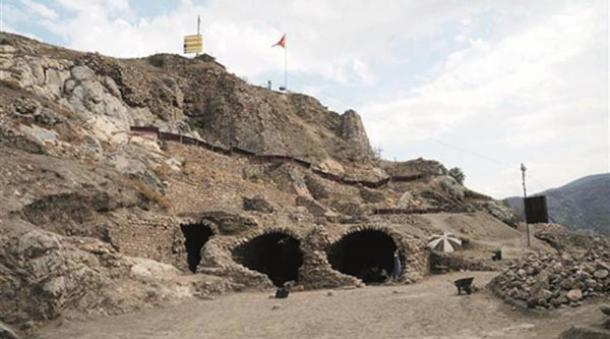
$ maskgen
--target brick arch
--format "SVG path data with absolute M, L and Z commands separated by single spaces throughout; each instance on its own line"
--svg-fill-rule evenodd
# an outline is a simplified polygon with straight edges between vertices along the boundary
M 296 233 L 288 229 L 282 228 L 272 228 L 251 234 L 241 240 L 231 248 L 231 256 L 235 262 L 249 269 L 266 275 L 272 282 L 275 286 L 280 286 L 289 281 L 299 282 L 299 269 L 303 263 L 303 253 L 301 247 L 301 239 Z
M 398 279 L 402 281 L 414 281 L 421 278 L 425 265 L 425 254 L 423 245 L 387 226 L 365 225 L 352 228 L 335 239 L 326 249 L 327 259 L 334 269 L 344 274 L 354 276 L 367 283 L 380 283 L 386 280 L 385 277 L 391 277 L 394 270 L 394 251 L 398 250 L 400 261 L 401 273 Z

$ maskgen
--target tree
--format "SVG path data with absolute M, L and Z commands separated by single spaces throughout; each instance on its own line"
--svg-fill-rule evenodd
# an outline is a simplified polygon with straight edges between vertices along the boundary
M 456 181 L 462 185 L 463 185 L 465 179 L 465 175 L 462 170 L 462 169 L 458 167 L 453 167 L 455 168 L 450 169 L 448 173 L 449 175 L 450 176 L 456 180 Z
M 383 149 L 381 147 L 377 146 L 376 146 L 372 148 L 373 154 L 373 158 L 376 160 L 381 160 L 382 158 Z

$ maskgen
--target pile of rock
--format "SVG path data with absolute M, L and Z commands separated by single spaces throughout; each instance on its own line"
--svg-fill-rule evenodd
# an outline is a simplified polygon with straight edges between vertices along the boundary
M 492 280 L 488 286 L 494 293 L 509 302 L 522 306 L 532 308 L 558 308 L 566 305 L 577 306 L 581 304 L 584 299 L 604 295 L 610 295 L 610 252 L 603 250 L 591 250 L 584 254 L 576 256 L 565 253 L 561 255 L 540 254 L 530 255 L 523 261 L 513 264 L 498 276 Z

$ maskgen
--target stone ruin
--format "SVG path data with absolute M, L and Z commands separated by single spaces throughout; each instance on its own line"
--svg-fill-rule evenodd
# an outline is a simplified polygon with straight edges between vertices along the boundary
M 0 112 L 3 119 L 0 129 L 0 238 L 0 319 L 27 331 L 36 323 L 72 313 L 117 314 L 192 297 L 204 297 L 229 291 L 272 288 L 293 280 L 297 288 L 309 289 L 382 283 L 393 269 L 393 253 L 398 250 L 403 268 L 399 283 L 416 282 L 428 273 L 431 261 L 424 242 L 435 229 L 433 223 L 401 212 L 433 213 L 448 212 L 468 218 L 473 215 L 491 215 L 490 229 L 514 231 L 512 213 L 490 198 L 469 190 L 450 178 L 441 163 L 420 159 L 399 163 L 375 159 L 360 117 L 352 110 L 339 115 L 305 94 L 268 92 L 245 83 L 214 62 L 168 55 L 126 61 L 61 49 L 9 34 L 0 33 L 0 67 L 8 71 L 0 74 Z M 539 262 L 514 266 L 494 281 L 494 291 L 524 303 L 544 307 L 580 295 L 587 298 L 608 289 L 607 268 L 598 268 L 605 259 L 575 259 L 556 272 L 557 258 L 531 259 Z M 200 147 L 170 144 L 171 138 L 155 140 L 129 133 L 131 126 L 151 126 L 183 141 L 223 145 L 209 152 Z M 460 268 L 481 268 L 478 264 L 443 256 L 439 264 Z M 557 283 L 559 277 L 574 280 L 568 289 Z M 256 162 L 261 159 L 291 159 L 289 163 Z M 370 255 L 364 256 L 356 248 L 366 248 Z M 483 239 L 487 232 L 470 234 Z M 555 241 L 551 232 L 546 242 Z M 205 188 L 206 196 L 196 198 Z
M 184 243 L 184 249 L 177 248 L 174 252 L 174 259 L 176 266 L 185 268 L 185 262 L 191 271 L 224 277 L 244 288 L 265 288 L 282 285 L 287 282 L 291 282 L 306 289 L 327 287 L 352 286 L 362 286 L 368 283 L 382 283 L 388 281 L 394 265 L 394 251 L 398 250 L 401 258 L 402 272 L 399 282 L 414 282 L 422 278 L 428 266 L 424 243 L 407 234 L 400 233 L 390 226 L 370 224 L 360 224 L 349 226 L 345 229 L 317 225 L 300 229 L 271 227 L 267 228 L 258 228 L 234 235 L 228 235 L 214 223 L 205 219 L 185 219 L 180 222 L 181 233 L 173 235 L 175 244 Z M 380 273 L 385 270 L 385 276 Z

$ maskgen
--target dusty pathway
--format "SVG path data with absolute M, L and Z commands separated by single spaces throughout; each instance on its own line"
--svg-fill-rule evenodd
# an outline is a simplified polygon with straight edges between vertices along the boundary
M 601 315 L 596 304 L 590 303 L 578 308 L 567 308 L 545 314 L 517 311 L 488 294 L 479 292 L 470 296 L 457 297 L 454 287 L 447 281 L 474 274 L 479 285 L 487 283 L 495 274 L 480 272 L 466 272 L 431 277 L 416 285 L 372 287 L 348 290 L 333 290 L 331 297 L 328 290 L 293 293 L 287 300 L 269 299 L 270 293 L 238 293 L 207 301 L 199 300 L 164 308 L 158 308 L 128 315 L 95 319 L 78 323 L 65 322 L 59 327 L 50 326 L 41 330 L 39 334 L 41 338 L 262 338 L 533 338 L 553 338 L 573 324 L 601 320 Z M 280 309 L 272 309 L 277 304 Z

